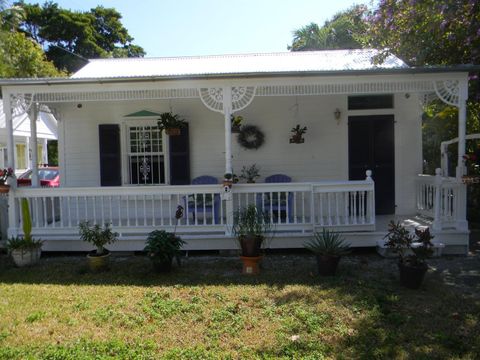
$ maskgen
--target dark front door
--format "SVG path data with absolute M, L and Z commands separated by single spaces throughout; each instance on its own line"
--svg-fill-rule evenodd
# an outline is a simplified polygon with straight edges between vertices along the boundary
M 366 170 L 372 170 L 373 174 L 372 178 L 375 182 L 375 202 L 376 214 L 392 214 L 395 212 L 394 151 L 394 119 L 393 115 L 374 115 L 370 116 L 349 116 L 349 180 L 364 180 Z

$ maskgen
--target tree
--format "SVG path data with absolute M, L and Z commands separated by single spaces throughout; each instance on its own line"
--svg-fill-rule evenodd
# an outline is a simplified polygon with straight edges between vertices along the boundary
M 52 62 L 47 60 L 41 47 L 32 40 L 27 38 L 23 33 L 15 32 L 0 31 L 0 77 L 8 78 L 23 77 L 52 77 L 66 75 L 66 74 L 56 69 Z
M 89 58 L 101 58 L 121 56 L 136 57 L 141 57 L 146 54 L 141 47 L 132 43 L 133 39 L 121 23 L 121 14 L 112 8 L 106 8 L 99 6 L 86 12 L 79 12 L 63 9 L 53 2 L 47 2 L 43 5 L 35 4 L 27 4 L 22 1 L 17 3 L 25 12 L 25 18 L 20 24 L 19 28 L 44 47 L 48 59 L 53 61 L 57 68 L 72 72 L 84 65 Z
M 368 10 L 365 5 L 356 5 L 345 11 L 337 13 L 331 20 L 326 21 L 321 28 L 316 24 L 312 23 L 294 31 L 292 45 L 287 47 L 290 51 L 324 50 L 331 49 L 353 49 L 362 48 L 366 42 L 367 18 Z

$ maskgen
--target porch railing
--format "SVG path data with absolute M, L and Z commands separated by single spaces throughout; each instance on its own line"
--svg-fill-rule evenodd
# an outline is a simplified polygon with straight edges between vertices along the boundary
M 250 204 L 254 204 L 265 211 L 277 231 L 298 232 L 312 232 L 317 227 L 334 227 L 343 231 L 364 230 L 373 230 L 375 226 L 374 185 L 373 180 L 369 177 L 363 181 L 319 182 L 310 183 L 234 184 L 230 196 L 225 196 L 223 187 L 219 185 L 160 186 L 81 188 L 19 188 L 10 193 L 10 235 L 18 235 L 22 230 L 21 199 L 26 198 L 29 202 L 32 220 L 32 233 L 39 237 L 50 235 L 65 235 L 78 236 L 78 222 L 85 221 L 101 224 L 109 223 L 124 237 L 137 235 L 142 236 L 155 228 L 174 229 L 181 234 L 197 234 L 201 235 L 230 234 L 234 211 Z M 177 221 L 174 216 L 179 205 L 184 208 L 184 216 Z
M 465 212 L 466 206 L 466 186 L 455 178 L 442 177 L 441 173 L 441 169 L 436 169 L 436 176 L 426 175 L 419 175 L 417 179 L 416 194 L 417 212 L 421 215 L 433 219 L 433 228 L 437 230 L 451 228 L 464 229 L 466 226 L 466 216 Z

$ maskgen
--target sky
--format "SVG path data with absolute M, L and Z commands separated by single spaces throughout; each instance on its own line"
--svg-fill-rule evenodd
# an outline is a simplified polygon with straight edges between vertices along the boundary
M 73 10 L 88 10 L 98 5 L 113 7 L 123 15 L 122 22 L 134 39 L 134 43 L 143 47 L 147 53 L 147 57 L 183 56 L 269 52 L 287 52 L 287 45 L 291 44 L 293 31 L 312 22 L 321 25 L 336 13 L 346 9 L 357 3 L 364 3 L 368 1 L 341 0 L 175 0 L 55 0 L 61 7 Z M 43 0 L 36 0 L 28 3 L 43 3 Z

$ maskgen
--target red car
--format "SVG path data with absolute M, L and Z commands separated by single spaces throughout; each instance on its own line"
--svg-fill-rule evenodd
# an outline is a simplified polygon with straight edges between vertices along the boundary
M 40 182 L 40 186 L 45 187 L 59 187 L 60 183 L 60 180 L 58 167 L 43 167 L 38 169 L 38 175 Z M 18 177 L 17 182 L 17 186 L 31 186 L 32 170 L 29 170 L 24 173 Z

